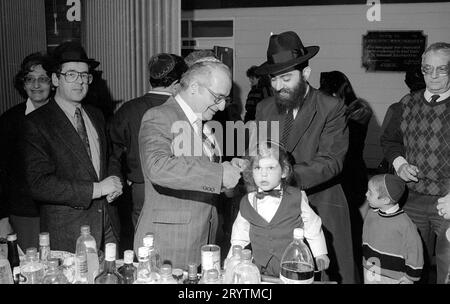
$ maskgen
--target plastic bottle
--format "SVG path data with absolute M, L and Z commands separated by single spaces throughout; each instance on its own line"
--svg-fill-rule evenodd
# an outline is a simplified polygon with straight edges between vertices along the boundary
M 178 284 L 178 281 L 172 277 L 172 268 L 170 264 L 163 264 L 160 269 L 160 279 L 158 282 L 158 284 Z
M 183 282 L 183 284 L 198 284 L 199 282 L 199 281 L 197 273 L 197 266 L 195 263 L 191 263 L 189 264 L 188 265 L 188 276 Z
M 116 243 L 107 243 L 105 246 L 105 260 L 104 269 L 101 273 L 96 276 L 94 280 L 95 284 L 123 284 L 123 278 L 121 274 L 117 272 L 116 267 Z
M 88 284 L 89 282 L 88 276 L 90 275 L 88 273 L 87 256 L 85 252 L 81 252 L 76 255 L 75 260 L 75 276 L 73 284 Z
M 155 239 L 154 233 L 148 232 L 144 237 L 143 239 L 143 243 L 144 247 L 147 247 L 149 254 L 150 267 L 153 272 L 157 272 L 159 273 L 161 265 L 161 262 L 159 252 L 155 245 L 154 239 Z
M 118 272 L 123 276 L 124 280 L 124 284 L 133 284 L 137 277 L 137 268 L 133 265 L 134 253 L 132 250 L 126 250 L 124 253 L 124 263 L 125 264 L 120 267 L 119 266 Z
M 231 284 L 233 279 L 233 271 L 235 266 L 241 262 L 241 258 L 242 246 L 238 245 L 233 245 L 232 250 L 232 256 L 231 256 L 225 260 L 224 265 L 224 269 L 225 273 L 224 275 L 224 279 L 223 279 L 225 284 Z
M 139 263 L 137 268 L 136 275 L 137 277 L 134 283 L 135 284 L 153 284 L 160 280 L 160 276 L 157 272 L 152 272 L 150 265 L 148 248 L 146 247 L 139 247 L 138 252 L 138 259 Z
M 1 256 L 0 257 L 0 284 L 13 284 L 14 282 L 10 264 L 8 260 L 5 257 Z
M 42 263 L 43 263 L 45 268 L 47 268 L 47 263 L 49 258 L 51 258 L 50 251 L 50 237 L 48 232 L 43 232 L 39 234 L 39 258 L 41 262 Z
M 60 260 L 51 258 L 47 260 L 47 271 L 43 279 L 42 284 L 68 284 L 68 281 L 66 277 L 60 269 L 59 265 L 59 261 Z
M 247 249 L 243 249 L 241 253 L 241 262 L 234 267 L 232 283 L 235 284 L 261 284 L 261 278 L 259 270 L 256 265 L 253 264 L 251 260 L 252 258 L 251 250 Z
M 85 225 L 80 228 L 81 233 L 77 240 L 76 245 L 76 250 L 75 254 L 76 256 L 80 255 L 84 252 L 86 254 L 88 270 L 88 280 L 89 284 L 93 284 L 95 276 L 99 273 L 99 261 L 97 249 L 96 242 L 94 238 L 90 233 L 90 226 Z
M 44 276 L 44 266 L 41 262 L 40 264 L 39 260 L 36 247 L 31 247 L 26 250 L 26 255 L 25 260 L 23 264 L 20 268 L 21 275 L 25 276 L 24 284 L 41 284 Z
M 312 255 L 310 250 L 303 241 L 304 237 L 304 232 L 302 228 L 295 228 L 293 234 L 293 240 L 286 248 L 282 257 L 280 265 L 280 279 L 286 284 L 311 284 L 314 279 L 314 264 Z

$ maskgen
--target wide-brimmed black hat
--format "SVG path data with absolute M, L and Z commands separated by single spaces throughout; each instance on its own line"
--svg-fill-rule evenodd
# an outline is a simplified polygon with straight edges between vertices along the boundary
M 272 75 L 279 74 L 290 69 L 291 68 L 308 60 L 317 54 L 319 50 L 319 46 L 313 46 L 305 47 L 297 34 L 291 30 L 277 35 L 271 35 L 267 52 L 267 61 L 260 66 L 258 68 L 255 72 L 259 75 L 272 74 Z
M 80 43 L 75 41 L 67 41 L 69 42 L 64 42 L 57 46 L 53 52 L 53 56 L 57 64 L 62 64 L 68 62 L 84 62 L 88 64 L 91 69 L 95 69 L 100 63 L 94 59 L 88 58 L 88 57 L 84 49 Z

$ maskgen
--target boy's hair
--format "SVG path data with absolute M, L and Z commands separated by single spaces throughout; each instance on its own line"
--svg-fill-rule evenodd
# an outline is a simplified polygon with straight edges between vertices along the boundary
M 378 198 L 388 198 L 391 204 L 397 203 L 401 198 L 405 190 L 405 182 L 399 177 L 395 175 L 389 174 L 385 174 L 381 175 L 376 175 L 372 177 L 369 181 L 375 188 L 378 193 Z
M 284 190 L 289 184 L 293 177 L 292 157 L 288 153 L 279 143 L 272 141 L 265 141 L 258 144 L 254 153 L 246 153 L 245 159 L 248 160 L 248 164 L 246 168 L 243 172 L 243 178 L 245 183 L 252 188 L 256 189 L 257 187 L 254 181 L 253 176 L 253 166 L 255 162 L 259 162 L 260 159 L 268 157 L 272 157 L 278 160 L 281 167 L 283 173 L 285 173 L 286 177 L 282 179 L 281 185 Z

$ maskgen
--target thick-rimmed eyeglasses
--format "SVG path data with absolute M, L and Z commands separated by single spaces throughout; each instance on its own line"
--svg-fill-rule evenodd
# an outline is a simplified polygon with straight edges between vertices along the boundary
M 68 71 L 65 73 L 59 73 L 59 74 L 64 76 L 66 82 L 68 83 L 72 83 L 78 80 L 78 78 L 81 78 L 82 82 L 85 83 L 89 84 L 92 83 L 93 77 L 93 75 L 86 72 Z
M 48 84 L 49 84 L 51 80 L 49 77 L 45 76 L 41 76 L 37 78 L 31 77 L 32 76 L 27 76 L 23 78 L 25 86 L 26 85 L 32 85 L 37 81 L 39 85 Z
M 221 95 L 214 92 L 205 86 L 204 86 L 208 91 L 214 98 L 214 102 L 215 104 L 219 104 L 223 101 L 225 101 L 225 103 L 229 103 L 231 102 L 231 98 L 228 96 Z
M 447 65 L 443 65 L 436 67 L 435 67 L 428 65 L 423 65 L 421 68 L 422 73 L 425 75 L 425 74 L 429 75 L 433 75 L 434 71 L 436 71 L 436 74 L 439 76 L 447 76 L 449 73 L 449 66 Z

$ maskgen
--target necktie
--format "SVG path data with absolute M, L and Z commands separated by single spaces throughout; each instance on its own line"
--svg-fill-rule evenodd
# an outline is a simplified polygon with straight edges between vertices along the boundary
M 284 126 L 281 138 L 281 143 L 285 146 L 283 147 L 287 147 L 287 144 L 290 132 L 292 128 L 294 119 L 293 115 L 293 111 L 291 108 L 286 115 Z
M 90 159 L 92 159 L 89 141 L 84 120 L 82 116 L 81 109 L 81 107 L 77 107 L 75 113 L 75 123 L 77 132 L 79 135 L 83 143 L 88 154 Z
M 430 100 L 430 104 L 436 104 L 438 99 L 439 99 L 440 95 L 432 95 L 431 99 Z
M 212 161 L 218 163 L 220 160 L 219 155 L 218 157 L 215 153 L 215 145 L 206 135 L 203 131 L 202 125 L 202 121 L 199 119 L 195 121 L 195 123 L 197 126 L 198 132 L 201 132 L 202 140 L 203 144 L 210 154 L 212 156 L 210 157 Z
M 281 190 L 273 189 L 274 190 L 266 191 L 258 191 L 255 196 L 256 196 L 257 199 L 262 199 L 267 196 L 271 196 L 273 197 L 280 198 L 281 196 Z

